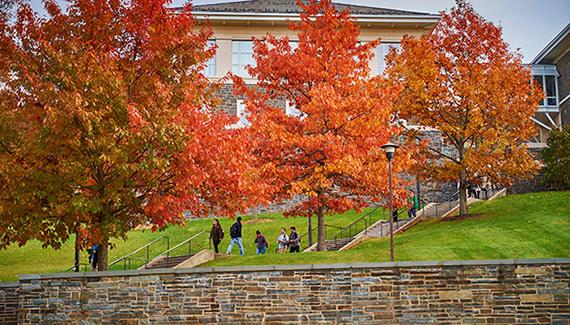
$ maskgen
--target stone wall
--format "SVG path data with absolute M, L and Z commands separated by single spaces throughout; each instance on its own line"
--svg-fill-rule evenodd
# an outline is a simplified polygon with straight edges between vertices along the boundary
M 570 95 L 570 50 L 556 63 L 557 67 L 557 71 L 559 72 L 560 76 L 558 79 L 558 89 L 559 93 L 558 96 L 560 101 Z M 561 113 L 562 125 L 566 126 L 570 125 L 570 100 L 565 100 L 567 101 L 560 106 Z
M 446 262 L 412 262 L 339 265 L 303 265 L 248 267 L 205 268 L 174 270 L 152 270 L 77 274 L 28 275 L 20 277 L 18 319 L 20 324 L 43 323 L 79 323 L 83 320 L 99 324 L 195 323 L 207 324 L 308 323 L 314 324 L 357 323 L 415 324 L 426 323 L 442 324 L 481 323 L 569 324 L 570 320 L 570 259 L 517 260 Z
M 16 323 L 18 314 L 18 299 L 19 297 L 17 291 L 19 284 L 17 283 L 0 283 L 0 324 L 12 324 Z

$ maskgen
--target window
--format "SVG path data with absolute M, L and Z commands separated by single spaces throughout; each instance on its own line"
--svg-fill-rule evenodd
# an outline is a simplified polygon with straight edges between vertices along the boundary
M 293 52 L 297 49 L 299 45 L 299 41 L 291 41 L 290 39 L 289 43 L 290 49 L 291 47 L 291 52 Z
M 286 102 L 286 111 L 285 109 L 286 115 L 291 116 L 298 117 L 302 117 L 303 113 L 299 110 L 298 110 L 294 104 L 292 104 L 288 99 Z
M 533 80 L 537 82 L 543 89 L 545 96 L 545 98 L 540 101 L 539 106 L 558 106 L 557 95 L 557 87 L 556 76 L 552 75 L 534 75 Z
M 245 127 L 250 125 L 250 123 L 247 119 L 247 115 L 246 106 L 243 100 L 237 100 L 237 107 L 236 114 L 239 119 L 239 120 L 235 125 L 234 123 L 234 127 Z
M 239 76 L 244 77 L 249 77 L 249 75 L 245 68 L 248 65 L 254 66 L 255 62 L 253 59 L 253 41 L 232 41 L 232 72 Z
M 381 43 L 376 49 L 376 57 L 378 61 L 378 74 L 382 74 L 384 71 L 386 67 L 385 60 L 386 55 L 388 54 L 390 49 L 393 48 L 399 49 L 401 44 L 397 43 Z
M 545 82 L 544 84 L 546 96 L 547 106 L 557 106 L 557 100 L 556 83 L 555 76 L 544 76 L 545 78 Z
M 216 75 L 216 56 L 214 55 L 213 57 L 209 59 L 206 63 L 206 67 L 204 73 L 207 77 L 215 77 Z M 207 44 L 208 44 L 208 48 L 214 47 L 216 44 L 215 40 L 209 40 Z
M 533 80 L 537 83 L 543 88 L 543 76 L 533 76 Z M 544 99 L 542 99 L 539 104 L 539 106 L 544 106 Z

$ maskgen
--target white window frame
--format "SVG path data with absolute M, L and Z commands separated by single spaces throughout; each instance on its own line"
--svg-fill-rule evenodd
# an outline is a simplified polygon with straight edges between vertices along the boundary
M 545 109 L 550 110 L 554 109 L 558 110 L 560 103 L 559 98 L 558 79 L 559 75 L 554 65 L 531 65 L 532 73 L 532 81 L 536 77 L 541 78 L 544 97 L 543 98 L 543 105 L 539 104 L 538 106 Z M 555 96 L 547 96 L 546 85 L 546 77 L 549 76 L 554 77 Z M 555 98 L 557 104 L 553 105 L 549 105 L 548 101 L 549 97 L 551 99 Z
M 216 71 L 216 60 L 217 52 L 215 55 L 206 62 L 206 65 L 204 71 L 204 75 L 207 77 L 215 77 L 217 76 Z M 208 43 L 208 48 L 210 48 L 216 45 L 216 40 L 208 40 L 207 45 Z
M 235 123 L 227 127 L 233 129 L 237 128 L 241 128 L 250 126 L 251 124 L 247 119 L 248 114 L 244 100 L 240 99 L 236 100 L 236 116 L 237 116 L 239 120 Z
M 375 52 L 376 59 L 378 67 L 376 72 L 378 76 L 379 75 L 383 74 L 384 71 L 386 67 L 386 64 L 385 59 L 390 49 L 390 46 L 394 46 L 398 47 L 402 46 L 400 42 L 382 42 L 376 47 Z M 383 45 L 387 45 L 384 48 Z
M 295 105 L 290 102 L 292 101 L 286 100 L 285 107 L 285 112 L 287 116 L 297 117 L 301 119 L 304 118 L 304 113 L 297 109 Z
M 250 77 L 249 73 L 245 69 L 247 65 L 255 66 L 255 62 L 253 58 L 253 41 L 249 40 L 232 40 L 232 72 L 237 75 L 243 77 Z M 251 43 L 251 52 L 242 49 L 240 45 L 246 43 Z M 242 55 L 249 55 L 249 60 L 242 60 Z

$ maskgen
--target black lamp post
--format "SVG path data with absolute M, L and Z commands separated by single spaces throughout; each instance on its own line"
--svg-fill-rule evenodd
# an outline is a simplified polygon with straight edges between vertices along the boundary
M 393 205 L 392 172 L 392 160 L 394 156 L 395 151 L 399 146 L 393 143 L 389 142 L 386 144 L 380 147 L 385 150 L 387 160 L 388 160 L 389 187 L 389 221 L 390 243 L 390 258 L 391 262 L 394 262 L 394 253 L 393 230 Z

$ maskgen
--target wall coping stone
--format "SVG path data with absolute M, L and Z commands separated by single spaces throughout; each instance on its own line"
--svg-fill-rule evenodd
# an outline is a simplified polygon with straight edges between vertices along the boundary
M 159 269 L 94 272 L 75 272 L 43 274 L 25 274 L 19 275 L 20 282 L 27 282 L 50 279 L 73 278 L 91 278 L 136 276 L 153 275 L 176 274 L 218 273 L 239 272 L 260 272 L 306 270 L 337 270 L 356 269 L 379 268 L 403 268 L 426 267 L 459 266 L 514 265 L 545 264 L 570 264 L 570 258 L 544 258 L 542 259 L 514 259 L 492 260 L 468 260 L 446 261 L 412 261 L 368 263 L 332 264 L 309 264 L 287 265 L 259 265 L 212 267 L 202 267 L 183 269 Z M 17 283 L 0 283 L 0 287 L 10 287 L 17 286 Z
M 19 286 L 19 282 L 0 282 L 0 288 L 10 288 L 17 287 Z

